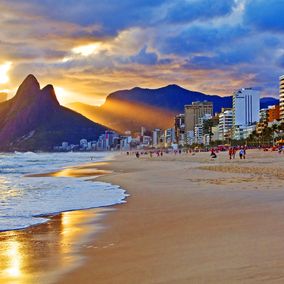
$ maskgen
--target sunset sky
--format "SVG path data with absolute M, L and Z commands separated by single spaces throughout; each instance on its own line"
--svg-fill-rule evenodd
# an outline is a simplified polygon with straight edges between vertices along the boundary
M 262 89 L 262 95 L 277 96 L 279 75 L 284 74 L 284 0 L 126 0 L 40 0 L 0 0 L 1 15 L 0 22 L 1 27 L 0 40 L 0 92 L 7 92 L 11 98 L 21 81 L 30 73 L 34 73 L 42 85 L 50 83 L 54 85 L 60 101 L 65 104 L 70 102 L 79 101 L 95 105 L 103 102 L 106 95 L 115 90 L 136 87 L 158 87 L 175 83 L 189 89 L 201 91 L 209 94 L 230 95 L 233 90 L 242 87 L 256 87 Z

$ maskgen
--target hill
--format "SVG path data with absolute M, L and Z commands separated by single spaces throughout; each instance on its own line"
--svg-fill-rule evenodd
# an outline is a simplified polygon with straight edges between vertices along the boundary
M 176 85 L 168 85 L 168 86 L 156 89 L 141 88 L 137 87 L 129 90 L 122 90 L 109 94 L 105 102 L 101 107 L 97 107 L 80 103 L 74 103 L 69 105 L 69 107 L 83 114 L 87 117 L 102 124 L 121 132 L 127 130 L 138 131 L 142 125 L 148 129 L 158 128 L 165 129 L 173 126 L 173 120 L 175 115 L 184 112 L 184 105 L 189 104 L 195 101 L 209 101 L 213 102 L 214 108 L 214 112 L 220 112 L 222 107 L 232 107 L 232 96 L 223 97 L 212 95 L 207 95 L 203 93 L 188 90 Z M 263 98 L 261 101 L 261 108 L 271 105 L 280 102 L 273 98 Z
M 18 150 L 22 151 L 33 150 L 52 150 L 53 146 L 59 144 L 63 141 L 67 141 L 71 143 L 77 144 L 81 138 L 85 138 L 89 140 L 97 139 L 98 137 L 106 128 L 88 119 L 82 115 L 74 111 L 60 105 L 57 99 L 52 85 L 48 85 L 41 89 L 37 80 L 33 75 L 29 75 L 20 86 L 15 96 L 11 99 L 5 102 L 0 103 L 0 150 L 5 151 L 11 151 Z

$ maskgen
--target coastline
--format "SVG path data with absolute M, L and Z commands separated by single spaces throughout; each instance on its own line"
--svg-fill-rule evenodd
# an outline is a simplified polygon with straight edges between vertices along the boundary
M 130 194 L 125 204 L 112 206 L 105 211 L 95 212 L 91 210 L 73 211 L 68 213 L 71 219 L 81 212 L 81 217 L 76 222 L 70 221 L 72 225 L 64 229 L 75 238 L 66 245 L 70 250 L 69 258 L 77 261 L 67 269 L 57 270 L 56 277 L 50 277 L 46 272 L 38 276 L 37 283 L 46 283 L 47 276 L 53 283 L 167 283 L 253 283 L 258 282 L 281 283 L 284 278 L 284 257 L 281 253 L 284 248 L 283 240 L 284 226 L 283 218 L 284 210 L 284 194 L 282 190 L 284 183 L 281 175 L 273 174 L 284 169 L 283 156 L 276 153 L 266 153 L 258 151 L 248 151 L 248 159 L 244 161 L 237 160 L 229 161 L 226 153 L 221 153 L 216 161 L 211 161 L 208 153 L 199 153 L 195 155 L 166 155 L 152 158 L 145 156 L 137 160 L 135 156 L 117 155 L 111 162 L 90 164 L 91 168 L 107 173 L 94 179 L 119 185 Z M 34 235 L 32 239 L 27 238 L 28 246 L 33 250 L 41 242 L 49 247 L 51 239 L 50 232 L 57 232 L 57 238 L 62 237 L 62 230 L 54 229 L 51 222 L 15 233 L 20 236 L 28 231 Z M 44 268 L 54 263 L 54 259 L 63 257 L 62 250 L 54 250 L 51 258 L 43 257 Z M 266 173 L 259 170 L 270 166 L 273 161 L 275 171 Z M 79 226 L 81 235 L 74 234 Z M 96 213 L 102 217 L 96 218 Z M 24 283 L 15 281 L 13 283 Z
M 70 210 L 51 214 L 43 214 L 34 217 L 44 217 L 48 220 L 46 222 L 32 225 L 26 228 L 13 229 L 0 231 L 0 283 L 54 283 L 57 279 L 59 275 L 64 274 L 82 264 L 84 257 L 80 252 L 84 247 L 92 247 L 90 241 L 96 234 L 104 229 L 102 220 L 107 213 L 116 210 L 110 205 L 100 207 Z M 96 165 L 104 165 L 113 159 L 113 155 L 108 154 L 105 161 L 90 162 L 63 168 L 57 171 L 39 174 L 29 174 L 24 176 L 29 177 L 61 177 L 84 178 L 96 181 L 96 177 L 110 173 L 110 171 L 98 170 Z

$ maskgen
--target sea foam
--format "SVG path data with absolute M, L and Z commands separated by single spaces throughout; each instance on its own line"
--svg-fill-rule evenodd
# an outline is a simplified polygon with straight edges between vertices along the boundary
M 118 186 L 107 183 L 87 180 L 84 178 L 60 177 L 26 177 L 27 174 L 44 173 L 57 170 L 74 165 L 82 164 L 90 161 L 90 156 L 94 156 L 94 154 L 86 153 L 59 153 L 53 154 L 15 153 L 13 154 L 0 154 L 0 230 L 9 230 L 20 229 L 45 222 L 49 219 L 45 216 L 67 211 L 77 210 L 107 206 L 125 202 L 126 192 Z M 106 154 L 95 154 L 95 161 L 101 161 L 106 158 Z

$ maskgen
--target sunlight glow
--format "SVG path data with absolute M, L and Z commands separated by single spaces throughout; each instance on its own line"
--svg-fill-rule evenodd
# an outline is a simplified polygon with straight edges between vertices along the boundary
M 62 87 L 55 86 L 55 92 L 58 100 L 60 104 L 64 104 L 72 102 L 76 96 L 74 93 Z
M 10 78 L 9 78 L 8 74 L 7 74 L 11 67 L 12 63 L 13 62 L 7 62 L 1 65 L 0 66 L 0 84 L 3 84 L 8 82 Z
M 84 45 L 73 48 L 72 51 L 73 53 L 82 55 L 83 56 L 91 56 L 89 55 L 98 53 L 100 46 L 101 46 L 100 43 L 94 43 L 92 44 Z

